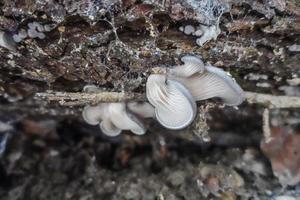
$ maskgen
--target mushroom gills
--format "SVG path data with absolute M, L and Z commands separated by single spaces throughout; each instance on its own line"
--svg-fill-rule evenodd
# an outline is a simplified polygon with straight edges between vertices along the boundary
M 122 130 L 130 130 L 134 133 L 140 135 L 145 134 L 146 130 L 142 122 L 136 117 L 128 112 L 127 111 L 125 103 L 111 103 L 109 106 L 109 112 L 110 118 L 113 124 L 118 128 Z
M 183 57 L 182 56 L 181 61 L 185 64 L 177 66 L 170 70 L 171 75 L 177 76 L 180 77 L 187 77 L 191 76 L 196 73 L 200 72 L 201 73 L 206 69 L 202 60 L 196 56 L 187 55 Z
M 83 119 L 89 124 L 92 125 L 96 125 L 102 120 L 105 118 L 105 114 L 107 114 L 107 108 L 108 104 L 106 103 L 102 103 L 96 106 L 92 106 L 88 105 L 84 107 L 82 114 Z
M 244 92 L 236 82 L 235 80 L 230 77 L 230 75 L 221 69 L 211 66 L 206 66 L 206 71 L 203 73 L 198 73 L 188 78 L 172 77 L 176 80 L 184 84 L 189 90 L 193 96 L 197 101 L 217 97 L 222 99 L 226 105 L 232 106 L 236 106 L 242 103 L 245 99 Z
M 122 131 L 122 130 L 118 128 L 114 125 L 110 119 L 103 119 L 105 120 L 101 121 L 99 125 L 102 132 L 106 135 L 111 136 L 115 136 L 119 135 Z
M 155 108 L 156 119 L 158 120 L 161 125 L 169 129 L 173 129 L 175 130 L 184 128 L 192 122 L 195 117 L 197 108 L 193 96 L 189 93 L 188 89 L 176 80 L 169 80 L 165 81 L 165 76 L 156 74 L 154 75 L 150 75 L 147 82 L 147 97 L 149 101 Z

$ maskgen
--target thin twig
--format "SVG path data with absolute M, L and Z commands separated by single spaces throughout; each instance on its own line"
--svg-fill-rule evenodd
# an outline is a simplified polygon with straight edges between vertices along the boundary
M 82 106 L 88 104 L 95 105 L 101 102 L 111 102 L 130 101 L 134 100 L 135 101 L 145 101 L 145 96 L 142 94 L 137 93 L 107 92 L 92 93 L 78 92 L 62 92 L 48 91 L 44 93 L 36 93 L 35 97 L 33 97 L 37 100 L 45 100 L 49 102 L 56 102 L 60 104 L 62 106 Z
M 63 106 L 82 106 L 87 104 L 91 104 L 93 105 L 97 104 L 101 102 L 110 102 L 133 101 L 146 101 L 145 94 L 138 93 L 122 92 L 99 92 L 95 93 L 77 92 L 62 92 L 49 91 L 42 93 L 36 93 L 34 98 L 37 100 L 42 100 L 50 102 L 56 102 Z M 300 97 L 282 96 L 277 96 L 266 94 L 257 93 L 251 92 L 245 92 L 246 96 L 246 101 L 251 104 L 260 104 L 265 106 L 268 108 L 300 108 Z
M 251 92 L 245 92 L 246 96 L 247 102 L 251 104 L 261 104 L 267 107 L 268 108 L 300 108 L 300 97 L 292 96 L 276 96 L 268 94 L 264 94 Z
M 269 143 L 267 142 L 271 141 L 271 131 L 270 127 L 269 114 L 269 109 L 267 108 L 265 108 L 263 112 L 262 119 L 263 125 L 262 129 L 263 127 L 263 131 L 264 139 L 265 143 Z

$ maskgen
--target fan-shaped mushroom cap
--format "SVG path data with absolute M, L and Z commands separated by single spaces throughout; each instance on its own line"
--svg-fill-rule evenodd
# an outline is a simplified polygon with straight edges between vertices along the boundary
M 155 116 L 154 108 L 150 103 L 146 102 L 131 102 L 127 103 L 127 106 L 130 111 L 142 118 L 154 118 Z
M 146 85 L 146 94 L 149 101 L 155 108 L 155 112 L 157 120 L 165 127 L 171 129 L 180 129 L 184 128 L 190 124 L 193 120 L 195 116 L 197 110 L 195 100 L 186 88 L 182 84 L 177 81 L 173 80 L 166 80 L 165 75 L 153 74 L 148 77 Z
M 244 101 L 245 97 L 243 91 L 233 78 L 227 73 L 221 69 L 211 66 L 206 66 L 206 71 L 203 73 L 198 73 L 188 78 L 171 77 L 177 80 L 184 84 L 189 90 L 193 96 L 197 100 L 202 100 L 217 97 L 222 99 L 226 105 L 235 106 L 240 104 Z
M 102 121 L 101 121 L 99 126 L 100 126 L 101 131 L 105 134 L 109 136 L 115 136 L 119 135 L 122 131 L 122 130 L 118 128 L 114 125 L 110 119 L 107 118 Z
M 145 134 L 146 130 L 143 124 L 139 119 L 129 112 L 127 111 L 125 103 L 110 103 L 109 106 L 109 110 L 110 118 L 113 124 L 118 128 L 122 130 L 130 130 L 134 133 L 140 135 Z
M 96 125 L 102 120 L 106 117 L 104 116 L 107 115 L 108 108 L 108 104 L 106 103 L 102 103 L 96 106 L 92 106 L 88 105 L 84 107 L 82 114 L 83 118 L 88 124 L 92 125 Z
M 4 47 L 12 51 L 16 51 L 16 44 L 12 37 L 12 35 L 10 33 L 3 31 L 0 30 L 0 46 Z
M 170 73 L 175 76 L 182 77 L 188 77 L 198 72 L 203 72 L 205 68 L 204 65 L 203 61 L 198 57 L 196 56 L 186 55 L 181 58 L 181 61 L 185 64 L 177 66 L 172 69 L 170 69 Z

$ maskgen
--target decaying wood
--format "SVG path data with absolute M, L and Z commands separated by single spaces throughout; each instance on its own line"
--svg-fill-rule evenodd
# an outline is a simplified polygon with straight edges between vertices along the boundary
M 120 92 L 101 92 L 97 93 L 67 92 L 62 92 L 48 91 L 43 93 L 36 93 L 34 99 L 38 100 L 57 103 L 62 106 L 82 106 L 88 104 L 94 105 L 103 102 L 111 102 L 132 101 L 145 101 L 146 99 L 145 94 L 138 93 Z M 251 104 L 260 104 L 265 106 L 268 108 L 300 108 L 300 97 L 282 96 L 278 96 L 267 94 L 258 93 L 252 92 L 245 92 L 246 96 L 246 101 Z
M 111 102 L 130 101 L 134 100 L 135 101 L 144 101 L 146 97 L 142 94 L 136 93 L 114 92 L 101 92 L 97 93 L 67 92 L 62 92 L 48 91 L 44 93 L 36 93 L 35 97 L 33 97 L 37 100 L 44 100 L 48 102 L 55 102 L 62 106 L 82 106 L 88 104 L 94 105 L 97 104 L 101 102 Z
M 269 108 L 300 108 L 300 97 L 286 96 L 276 96 L 268 94 L 263 94 L 252 92 L 246 92 L 246 98 L 248 103 L 253 104 L 261 104 Z

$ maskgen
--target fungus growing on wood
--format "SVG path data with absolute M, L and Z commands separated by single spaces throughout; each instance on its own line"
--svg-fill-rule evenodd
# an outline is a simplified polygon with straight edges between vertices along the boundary
M 195 56 L 188 55 L 181 57 L 181 61 L 185 64 L 177 66 L 173 67 L 175 68 L 170 69 L 170 73 L 175 76 L 182 77 L 188 77 L 198 72 L 203 72 L 205 68 L 204 65 L 203 61 L 199 58 Z
M 101 103 L 96 106 L 89 106 L 89 105 L 85 107 L 82 113 L 83 118 L 87 123 L 91 125 L 95 125 L 99 124 L 102 132 L 107 135 L 112 136 L 116 136 L 120 134 L 122 130 L 129 130 L 138 135 L 145 134 L 146 130 L 142 121 L 138 117 L 135 113 L 139 113 L 142 116 L 149 116 L 151 111 L 149 107 L 143 105 L 136 107 L 134 111 L 129 110 L 124 102 L 118 103 Z
M 177 81 L 175 80 L 166 80 L 166 75 L 154 74 L 149 76 L 146 85 L 146 94 L 149 101 L 155 108 L 155 112 L 156 118 L 160 124 L 169 129 L 180 129 L 184 128 L 190 124 L 194 120 L 196 113 L 197 107 L 194 99 L 190 93 L 187 88 Z
M 190 76 L 187 77 L 183 76 L 182 77 L 173 75 L 169 77 L 180 82 L 188 88 L 190 92 L 196 101 L 208 99 L 216 97 L 222 99 L 225 104 L 231 106 L 236 106 L 240 104 L 244 101 L 245 97 L 243 90 L 241 88 L 231 76 L 230 74 L 219 68 L 211 66 L 206 66 L 199 64 L 199 68 L 203 69 L 205 70 L 197 72 L 193 69 L 195 69 L 195 61 L 194 63 L 191 58 L 190 60 L 186 60 L 185 65 L 183 65 L 181 70 L 179 67 L 173 68 L 172 74 L 177 74 L 183 71 L 187 71 L 191 72 L 195 71 L 195 73 L 190 73 Z M 200 58 L 195 57 L 196 60 Z

